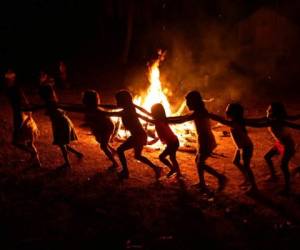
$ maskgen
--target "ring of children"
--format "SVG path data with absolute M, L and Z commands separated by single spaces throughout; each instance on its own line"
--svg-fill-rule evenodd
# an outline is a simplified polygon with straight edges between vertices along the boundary
M 49 108 L 33 111 L 32 116 L 38 128 L 38 134 L 34 142 L 40 164 L 37 164 L 30 154 L 11 143 L 11 136 L 13 129 L 13 114 L 9 100 L 6 95 L 1 94 L 0 159 L 0 184 L 1 204 L 0 209 L 1 227 L 1 241 L 9 249 L 51 249 L 59 247 L 81 249 L 96 247 L 104 247 L 108 249 L 199 249 L 205 245 L 213 249 L 252 249 L 268 247 L 275 249 L 292 249 L 300 231 L 299 225 L 300 215 L 300 178 L 298 174 L 299 152 L 295 153 L 289 164 L 291 176 L 289 193 L 282 193 L 286 183 L 280 168 L 281 156 L 275 157 L 274 166 L 277 179 L 267 180 L 271 172 L 264 158 L 269 149 L 273 147 L 274 140 L 267 128 L 246 128 L 254 146 L 253 155 L 250 166 L 254 176 L 257 189 L 251 193 L 251 183 L 245 186 L 243 171 L 232 163 L 237 147 L 230 135 L 234 133 L 235 128 L 211 119 L 211 129 L 217 145 L 205 162 L 209 166 L 221 176 L 226 176 L 226 180 L 221 190 L 219 176 L 204 172 L 205 188 L 199 182 L 200 175 L 197 169 L 202 166 L 194 163 L 198 148 L 196 130 L 190 131 L 188 138 L 184 143 L 180 137 L 180 147 L 177 151 L 176 158 L 180 171 L 172 168 L 174 162 L 168 161 L 171 165 L 166 164 L 160 155 L 167 145 L 161 143 L 144 146 L 142 154 L 151 164 L 142 158 L 136 157 L 135 144 L 125 154 L 128 175 L 124 175 L 124 167 L 119 159 L 120 147 L 129 137 L 125 135 L 129 131 L 116 131 L 109 143 L 114 160 L 99 146 L 102 142 L 91 127 L 86 125 L 86 112 L 64 111 L 76 132 L 77 140 L 70 141 L 74 154 L 69 153 L 67 159 L 63 157 L 64 152 L 58 144 L 53 145 L 53 119 L 49 119 Z M 56 94 L 65 103 L 74 104 L 80 111 L 78 101 L 85 89 L 77 87 L 71 90 L 58 90 Z M 250 108 L 247 115 L 254 118 L 259 114 L 264 115 L 268 102 Z M 156 135 L 155 128 L 159 129 L 160 123 L 147 130 L 144 123 L 140 120 L 151 142 Z M 99 92 L 108 103 L 114 103 L 114 90 Z M 31 103 L 39 103 L 40 99 L 35 91 L 27 91 L 27 97 Z M 288 113 L 295 114 L 300 111 L 295 104 L 287 101 Z M 299 131 L 291 129 L 291 135 L 297 143 L 300 138 Z M 122 113 L 120 119 L 112 119 L 115 126 L 122 130 Z M 159 175 L 151 168 L 152 164 L 160 169 Z M 212 103 L 206 103 L 207 109 L 211 112 Z M 171 124 L 171 129 L 176 133 L 176 124 Z

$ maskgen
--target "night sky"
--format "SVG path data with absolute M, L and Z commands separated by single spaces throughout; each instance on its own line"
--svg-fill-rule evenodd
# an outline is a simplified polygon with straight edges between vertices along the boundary
M 156 49 L 160 47 L 168 49 L 168 43 L 159 38 L 155 38 L 154 34 L 165 33 L 169 35 L 175 30 L 193 38 L 197 34 L 194 30 L 194 23 L 207 23 L 216 21 L 223 25 L 234 25 L 261 7 L 266 6 L 276 9 L 286 16 L 299 27 L 297 16 L 299 3 L 295 0 L 290 1 L 270 0 L 257 0 L 253 1 L 239 0 L 141 0 L 137 1 L 131 0 L 110 0 L 94 1 L 72 0 L 31 0 L 23 1 L 12 0 L 8 1 L 1 1 L 0 30 L 1 34 L 0 49 L 0 65 L 2 70 L 7 67 L 15 67 L 22 71 L 29 71 L 36 70 L 61 59 L 77 65 L 91 65 L 104 63 L 119 64 L 125 45 L 128 19 L 132 17 L 132 34 L 125 64 L 142 61 L 147 61 Z

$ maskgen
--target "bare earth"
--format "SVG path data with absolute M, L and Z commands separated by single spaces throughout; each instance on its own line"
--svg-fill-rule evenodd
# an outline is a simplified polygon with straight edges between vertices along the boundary
M 268 183 L 264 180 L 268 172 L 262 156 L 272 145 L 273 140 L 266 129 L 248 129 L 255 145 L 255 149 L 252 166 L 261 194 L 257 197 L 248 197 L 239 187 L 243 178 L 231 162 L 234 150 L 231 138 L 221 136 L 226 127 L 221 127 L 215 130 L 219 145 L 216 152 L 225 156 L 209 159 L 208 163 L 229 178 L 229 182 L 224 191 L 211 197 L 202 194 L 191 186 L 197 182 L 197 178 L 193 154 L 178 152 L 178 160 L 185 179 L 179 182 L 175 179 L 162 179 L 159 184 L 155 182 L 153 172 L 141 163 L 134 160 L 132 152 L 127 153 L 130 175 L 130 179 L 122 182 L 117 177 L 116 173 L 106 171 L 110 164 L 88 131 L 79 127 L 82 116 L 77 114 L 69 114 L 76 127 L 80 140 L 73 144 L 75 148 L 84 153 L 85 157 L 80 161 L 71 155 L 72 171 L 60 171 L 56 169 L 63 163 L 59 149 L 51 144 L 51 129 L 49 121 L 42 111 L 33 115 L 41 131 L 37 144 L 43 166 L 40 170 L 30 168 L 27 161 L 28 156 L 10 145 L 11 131 L 11 113 L 5 98 L 1 94 L 0 99 L 1 112 L 0 117 L 0 238 L 3 249 L 155 249 L 238 249 L 298 249 L 300 226 L 300 175 L 293 176 L 293 194 L 289 197 L 284 197 L 277 194 L 283 186 L 282 174 L 278 183 Z M 162 166 L 158 159 L 159 151 L 145 150 L 144 154 L 156 163 Z M 65 94 L 64 101 L 80 102 L 77 95 L 70 93 Z M 290 165 L 291 170 L 300 164 L 300 155 L 299 150 Z M 213 177 L 207 175 L 207 182 L 213 188 L 218 187 Z M 294 130 L 295 140 L 299 143 L 300 133 Z M 280 174 L 278 159 L 275 163 Z M 114 142 L 112 146 L 117 147 L 120 142 Z M 164 167 L 164 175 L 169 170 Z

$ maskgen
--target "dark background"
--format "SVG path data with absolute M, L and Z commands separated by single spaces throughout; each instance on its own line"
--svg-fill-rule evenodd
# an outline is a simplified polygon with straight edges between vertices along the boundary
M 0 46 L 0 62 L 1 72 L 11 67 L 17 70 L 18 78 L 29 84 L 35 81 L 39 71 L 43 69 L 53 73 L 56 69 L 58 60 L 64 60 L 68 67 L 69 77 L 72 77 L 74 82 L 97 82 L 103 75 L 107 75 L 106 81 L 120 82 L 125 85 L 135 77 L 126 80 L 127 69 L 135 67 L 144 73 L 146 63 L 156 56 L 157 48 L 167 49 L 168 54 L 167 59 L 164 65 L 166 77 L 173 85 L 185 81 L 186 89 L 205 85 L 203 79 L 209 78 L 209 85 L 216 89 L 230 83 L 239 92 L 246 85 L 249 90 L 254 86 L 266 86 L 266 91 L 271 87 L 279 90 L 290 91 L 290 86 L 298 88 L 299 48 L 298 44 L 300 23 L 298 19 L 299 2 L 295 0 L 255 0 L 251 1 L 241 0 L 109 0 L 94 1 L 72 0 L 36 0 L 20 1 L 12 0 L 10 1 L 1 1 L 0 30 L 1 35 Z

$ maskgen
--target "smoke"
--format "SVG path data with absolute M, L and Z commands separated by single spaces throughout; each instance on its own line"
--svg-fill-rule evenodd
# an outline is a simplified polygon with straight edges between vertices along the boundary
M 191 90 L 199 90 L 205 99 L 214 98 L 214 101 L 208 104 L 214 110 L 223 110 L 228 103 L 233 102 L 247 103 L 268 98 L 277 98 L 290 89 L 298 75 L 295 69 L 299 65 L 299 57 L 291 53 L 285 48 L 296 48 L 295 41 L 299 41 L 299 36 L 295 34 L 295 27 L 285 18 L 272 9 L 262 8 L 245 17 L 241 20 L 230 22 L 225 20 L 207 17 L 199 19 L 192 19 L 184 21 L 167 23 L 164 28 L 158 27 L 149 30 L 139 39 L 139 46 L 135 48 L 137 52 L 143 50 L 144 64 L 139 66 L 129 77 L 128 83 L 137 94 L 147 89 L 148 83 L 146 73 L 146 63 L 157 57 L 157 49 L 163 49 L 167 50 L 166 59 L 160 64 L 161 82 L 168 91 L 166 93 L 173 107 L 178 107 L 182 102 L 186 93 Z M 275 22 L 276 28 L 272 27 Z
M 173 29 L 161 32 L 158 34 L 156 30 L 152 36 L 161 40 L 161 45 L 156 49 L 164 49 L 167 51 L 165 60 L 161 62 L 160 67 L 161 76 L 160 78 L 164 88 L 168 90 L 166 93 L 172 106 L 176 109 L 182 102 L 186 93 L 191 90 L 199 90 L 205 99 L 215 98 L 213 102 L 209 104 L 213 109 L 223 109 L 227 102 L 238 101 L 248 93 L 251 88 L 251 84 L 252 78 L 243 73 L 239 72 L 235 63 L 238 53 L 237 41 L 232 38 L 231 30 L 226 26 L 220 23 L 210 22 L 200 25 L 196 25 L 192 35 L 177 29 Z M 148 87 L 146 63 L 136 69 L 128 78 L 130 82 L 131 89 L 136 93 L 141 93 Z M 149 57 L 149 61 L 158 56 L 157 51 L 153 50 L 152 58 Z

